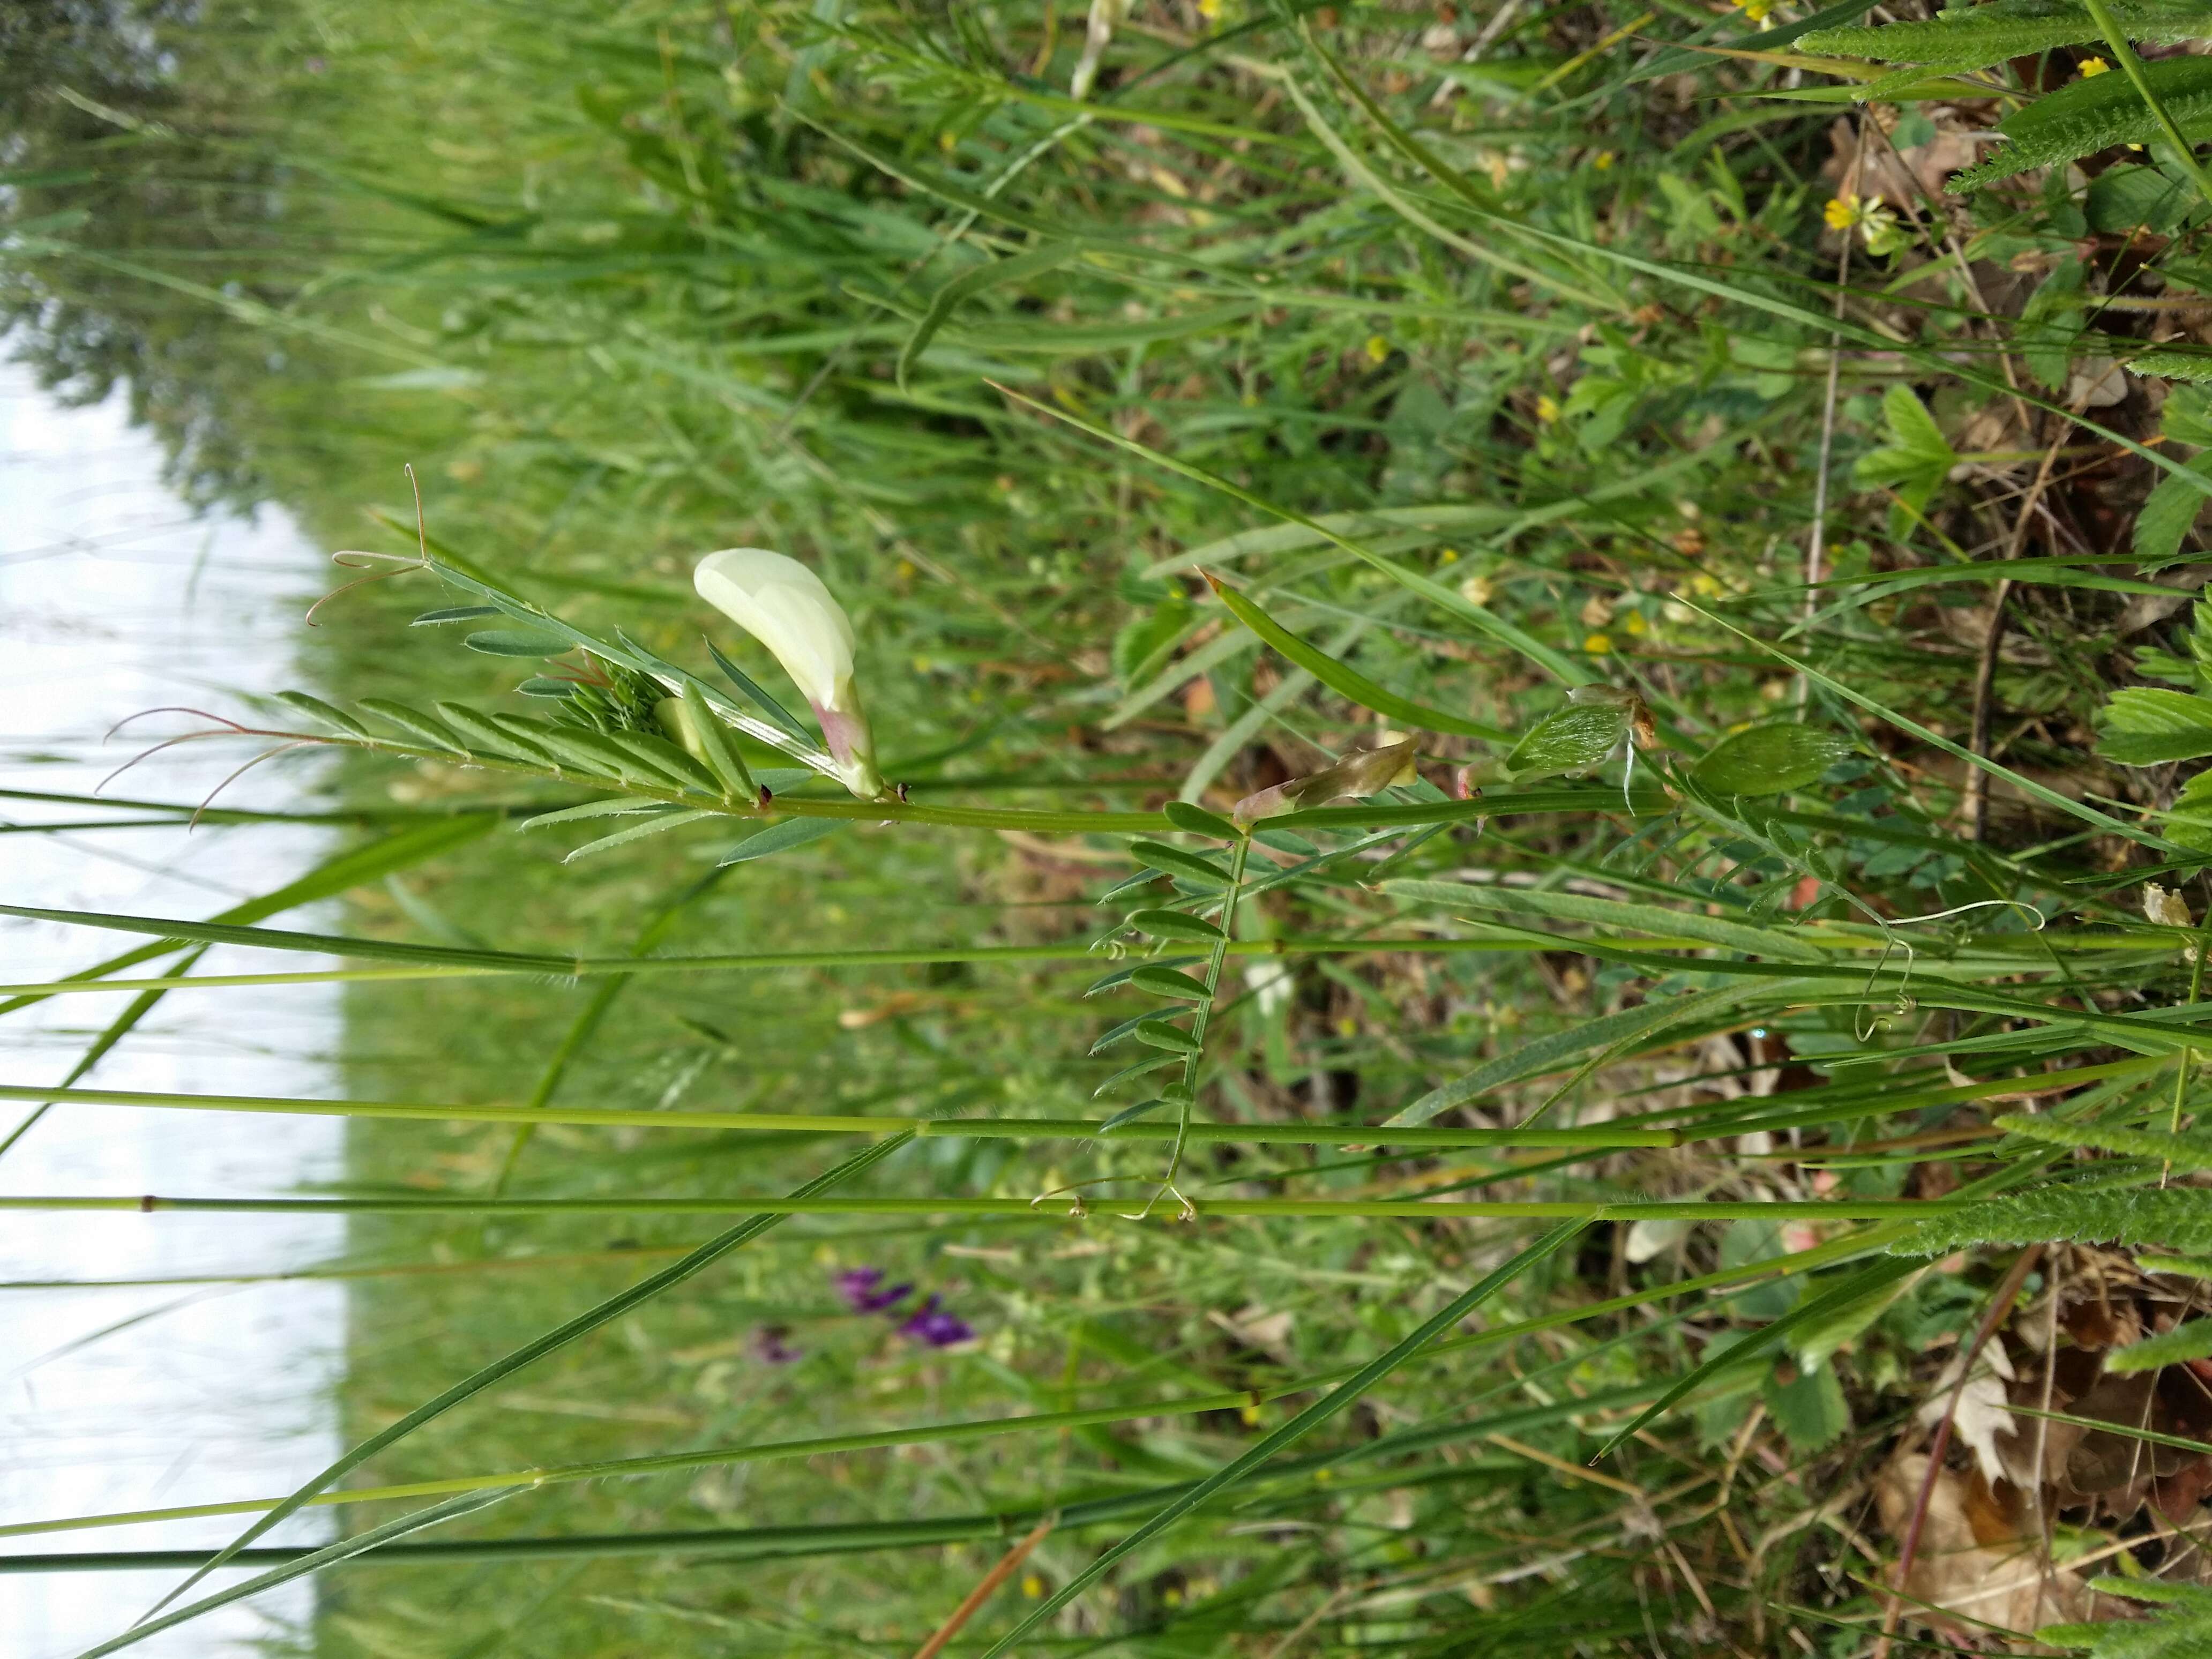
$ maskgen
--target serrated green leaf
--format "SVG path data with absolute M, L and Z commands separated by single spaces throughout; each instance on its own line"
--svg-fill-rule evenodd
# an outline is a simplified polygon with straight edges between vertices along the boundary
M 1769 1411 L 1793 1450 L 1802 1455 L 1823 1450 L 1847 1431 L 1851 1423 L 1840 1383 L 1830 1365 L 1821 1364 L 1807 1369 L 1791 1382 L 1783 1383 L 1771 1377 L 1761 1392 Z
M 1858 745 L 1841 735 L 1800 725 L 1758 726 L 1723 738 L 1689 769 L 1698 783 L 1719 793 L 1753 797 L 1772 795 L 1815 782 L 1829 768 L 1854 752 Z
M 2098 752 L 2123 765 L 2144 766 L 2212 755 L 2212 699 L 2178 690 L 2136 687 L 2116 691 L 2099 715 L 2102 733 Z
M 2176 390 L 2167 399 L 2161 411 L 2161 433 L 2170 441 L 2200 448 L 2212 447 L 2212 392 L 2192 386 Z
M 2145 566 L 2163 566 L 2180 556 L 2182 544 L 2208 504 L 2208 497 L 2198 480 L 2212 480 L 2212 451 L 2207 451 L 2188 462 L 2188 475 L 2163 475 L 2139 511 L 2133 530 L 2132 551 Z
M 2189 779 L 2164 819 L 2165 833 L 2178 844 L 2197 851 L 2212 852 L 2212 769 Z

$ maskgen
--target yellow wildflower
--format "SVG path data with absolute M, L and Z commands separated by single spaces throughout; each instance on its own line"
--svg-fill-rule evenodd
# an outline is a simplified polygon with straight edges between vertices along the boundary
M 1383 336 L 1377 334 L 1370 337 L 1364 343 L 1364 352 L 1370 362 L 1377 365 L 1383 363 L 1389 356 L 1390 349 L 1389 342 Z
M 1639 612 L 1629 611 L 1621 617 L 1620 624 L 1621 631 L 1632 637 L 1639 637 L 1648 631 L 1648 623 Z
M 2112 67 L 2109 62 L 2099 56 L 2093 56 L 2081 62 L 2078 67 L 2081 78 L 2087 79 L 2109 72 Z
M 1539 396 L 1535 406 L 1535 415 L 1540 422 L 1549 424 L 1557 422 L 1560 417 L 1561 411 L 1559 402 L 1547 394 Z
M 1594 170 L 1603 172 L 1610 169 L 1618 159 L 1615 153 L 1609 149 L 1602 149 L 1592 157 L 1590 164 Z
M 1041 1599 L 1044 1593 L 1044 1583 L 1038 1574 L 1032 1572 L 1024 1575 L 1021 1582 L 1021 1591 L 1024 1597 L 1033 1600 Z
M 1586 636 L 1582 647 L 1587 653 L 1593 655 L 1608 655 L 1613 649 L 1613 642 L 1608 635 L 1600 632 L 1595 632 Z
M 1218 21 L 1223 9 L 1222 0 L 1199 0 L 1198 9 L 1201 17 L 1210 23 Z
M 1857 223 L 1861 216 L 1857 197 L 1849 193 L 1840 193 L 1828 200 L 1823 210 L 1824 221 L 1829 228 L 1839 231 L 1848 230 Z

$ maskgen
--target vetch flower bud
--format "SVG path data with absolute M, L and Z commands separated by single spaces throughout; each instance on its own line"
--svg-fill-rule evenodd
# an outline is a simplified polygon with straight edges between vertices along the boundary
M 846 611 L 813 571 L 787 556 L 765 550 L 738 547 L 711 553 L 698 562 L 694 583 L 699 595 L 754 636 L 770 651 L 812 708 L 846 787 L 862 799 L 877 799 L 886 792 L 875 764 L 872 736 L 860 705 L 854 678 L 855 634 Z
M 1352 751 L 1328 768 L 1258 792 L 1240 800 L 1231 812 L 1237 823 L 1246 825 L 1304 806 L 1320 806 L 1333 799 L 1369 797 L 1393 785 L 1413 782 L 1416 777 L 1414 745 L 1410 738 L 1398 738 L 1370 750 Z
M 2147 920 L 2156 925 L 2191 929 L 2196 924 L 2185 899 L 2178 892 L 2169 890 L 2156 883 L 2146 883 L 2142 890 L 2142 908 Z M 2197 947 L 2193 945 L 2184 947 L 2184 959 L 2194 963 L 2198 955 Z

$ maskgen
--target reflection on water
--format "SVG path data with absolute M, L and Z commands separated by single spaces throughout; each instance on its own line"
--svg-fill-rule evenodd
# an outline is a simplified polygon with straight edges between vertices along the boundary
M 26 1281 L 153 1279 L 283 1271 L 335 1254 L 343 1245 L 339 1218 L 0 1213 L 0 1521 L 240 1498 L 289 1490 L 336 1455 L 328 1382 L 343 1341 L 343 1291 L 328 1284 L 37 1289 Z M 287 684 L 301 597 L 320 583 L 317 556 L 283 515 L 198 520 L 158 483 L 159 452 L 113 405 L 73 411 L 55 407 L 18 367 L 0 365 L 0 788 L 84 793 L 131 750 L 100 735 L 123 715 L 164 703 L 221 707 L 227 692 Z M 58 1106 L 0 1161 L 0 1193 L 264 1194 L 338 1174 L 343 1129 L 335 1121 Z M 281 883 L 325 854 L 326 832 L 292 827 L 197 830 L 153 827 L 0 836 L 0 902 L 199 918 Z M 333 987 L 311 986 L 173 995 L 99 1066 L 96 1082 L 157 1091 L 331 1095 L 339 1009 Z M 12 1659 L 55 1659 L 116 1632 L 174 1582 L 174 1574 L 0 1576 L 0 1648 Z M 9 1083 L 57 1083 L 127 999 L 113 994 L 55 999 L 0 1022 L 0 1078 Z M 312 1591 L 299 1585 L 145 1643 L 149 1658 L 258 1652 L 253 1638 L 306 1620 Z M 0 980 L 33 981 L 83 966 L 136 940 L 0 920 Z M 5 1552 L 201 1547 L 228 1540 L 243 1522 L 225 1518 L 0 1540 Z M 117 781 L 116 796 L 195 800 L 251 751 L 212 744 L 156 759 Z M 0 797 L 0 826 L 119 816 Z M 227 804 L 280 805 L 301 777 L 264 770 L 224 797 Z M 324 1515 L 284 1529 L 283 1540 L 327 1538 Z M 0 1138 L 25 1109 L 0 1105 Z

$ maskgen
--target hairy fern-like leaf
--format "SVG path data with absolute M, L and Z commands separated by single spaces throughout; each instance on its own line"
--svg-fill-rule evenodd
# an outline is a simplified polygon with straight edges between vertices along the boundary
M 2013 1115 L 1998 1118 L 1997 1127 L 2045 1144 L 2160 1160 L 2183 1171 L 2212 1170 L 2212 1142 L 2200 1137 L 2178 1136 L 2114 1126 L 2069 1124 L 2039 1117 Z
M 2101 40 L 2101 30 L 2079 0 L 1995 0 L 1971 9 L 1945 11 L 1932 21 L 1833 28 L 1810 32 L 1799 40 L 1796 49 L 1813 54 L 1857 57 L 1885 62 L 1971 70 L 2063 46 Z M 2212 34 L 2212 22 L 2200 0 L 2112 0 L 2112 11 L 2131 40 L 2166 44 Z
M 2127 368 L 2135 374 L 2199 383 L 2212 382 L 2212 354 L 2185 349 L 2156 349 L 2138 354 L 2127 361 Z
M 2081 79 L 2013 112 L 1996 129 L 2008 143 L 1977 166 L 1954 175 L 1950 186 L 1962 191 L 2038 167 L 2057 165 L 2121 144 L 2145 144 L 2163 137 L 2163 129 L 2149 106 L 2124 76 L 2115 74 Z M 2145 82 L 2186 135 L 2195 140 L 2212 131 L 2212 58 L 2185 56 L 2143 65 Z
M 2186 1252 L 2212 1250 L 2212 1192 L 2177 1186 L 2161 1189 L 2104 1191 L 2085 1188 L 2048 1188 L 1967 1204 L 1918 1224 L 1912 1232 L 1890 1247 L 1894 1254 L 1936 1257 L 1980 1244 L 2021 1245 L 2062 1241 L 2110 1242 L 2124 1245 L 2160 1244 Z
M 2099 1578 L 2090 1587 L 2100 1594 L 2160 1604 L 2170 1610 L 2162 1616 L 2146 1621 L 2116 1620 L 2046 1626 L 2036 1632 L 2039 1642 L 2054 1647 L 2087 1650 L 2090 1659 L 2193 1659 L 2212 1650 L 2212 1593 L 2200 1588 L 2139 1578 Z

